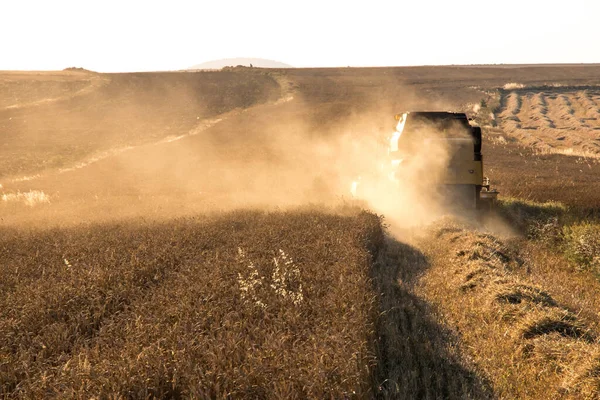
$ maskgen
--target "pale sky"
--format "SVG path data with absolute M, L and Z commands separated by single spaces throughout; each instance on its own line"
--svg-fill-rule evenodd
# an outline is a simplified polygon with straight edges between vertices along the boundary
M 596 20 L 600 17 L 600 0 L 485 0 L 395 1 L 259 0 L 238 1 L 66 0 L 0 0 L 0 70 L 52 70 L 75 66 L 103 72 L 165 70 L 183 69 L 198 63 L 222 58 L 253 57 L 272 59 L 298 67 L 371 66 L 519 63 L 600 63 L 600 29 Z

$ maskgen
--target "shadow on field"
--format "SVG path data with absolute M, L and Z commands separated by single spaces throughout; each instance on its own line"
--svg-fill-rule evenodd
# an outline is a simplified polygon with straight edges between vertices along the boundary
M 413 292 L 413 288 L 419 277 L 429 266 L 427 259 L 418 249 L 388 237 L 384 248 L 374 265 L 373 278 L 376 291 L 380 294 L 379 304 L 380 312 L 377 324 L 378 338 L 377 350 L 379 362 L 374 374 L 378 398 L 429 399 L 437 399 L 492 398 L 493 394 L 489 384 L 468 367 L 457 350 L 457 339 L 455 334 L 435 321 L 431 306 Z

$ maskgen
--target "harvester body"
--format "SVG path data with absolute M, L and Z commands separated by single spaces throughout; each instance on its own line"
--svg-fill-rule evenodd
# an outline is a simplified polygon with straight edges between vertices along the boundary
M 391 180 L 400 181 L 411 178 L 403 175 L 406 170 L 414 175 L 414 162 L 423 166 L 420 174 L 424 181 L 436 184 L 436 193 L 442 202 L 450 206 L 462 208 L 491 208 L 495 202 L 497 191 L 490 191 L 489 182 L 483 175 L 483 158 L 481 152 L 482 137 L 481 128 L 472 124 L 464 113 L 444 112 L 436 111 L 432 112 L 408 112 L 396 115 L 397 124 L 396 130 L 390 138 L 388 151 Z M 436 173 L 436 177 L 427 177 L 427 174 Z

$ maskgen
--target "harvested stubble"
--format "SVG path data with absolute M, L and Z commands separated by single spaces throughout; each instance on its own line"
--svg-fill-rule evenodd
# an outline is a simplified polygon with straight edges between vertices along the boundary
M 3 397 L 64 398 L 172 398 L 183 397 L 206 398 L 316 398 L 352 396 L 368 397 L 372 390 L 373 339 L 376 310 L 375 298 L 369 275 L 372 255 L 382 243 L 380 220 L 372 214 L 354 212 L 344 215 L 312 211 L 266 213 L 246 211 L 205 218 L 190 218 L 158 223 L 135 221 L 44 231 L 21 232 L 4 229 L 0 246 L 2 291 L 0 326 L 0 389 Z
M 579 368 L 568 371 L 567 377 L 564 384 L 564 392 L 575 398 L 596 399 L 600 398 L 600 352 L 596 351 L 595 355 L 583 361 Z
M 414 247 L 387 238 L 385 249 L 381 251 L 373 270 L 374 283 L 379 295 L 380 313 L 377 326 L 378 337 L 378 363 L 376 371 L 378 399 L 450 399 L 489 398 L 493 397 L 487 382 L 476 369 L 471 361 L 462 355 L 458 339 L 455 332 L 445 327 L 443 323 L 436 321 L 434 312 L 428 303 L 414 291 L 414 287 L 419 278 L 428 267 L 428 262 L 424 254 Z
M 522 267 L 515 270 L 516 273 L 551 290 L 555 299 L 581 315 L 594 324 L 597 331 L 600 324 L 600 283 L 598 272 L 600 248 L 600 225 L 595 213 L 573 207 L 567 207 L 559 203 L 539 203 L 514 199 L 504 199 L 500 202 L 499 212 L 526 236 L 522 238 L 511 238 L 511 245 L 518 247 L 522 258 L 529 260 Z
M 437 226 L 426 237 L 437 237 L 438 241 L 427 240 L 420 244 L 432 261 L 431 267 L 420 281 L 415 292 L 432 302 L 441 314 L 441 319 L 458 330 L 464 347 L 489 380 L 495 394 L 501 398 L 555 398 L 562 395 L 576 397 L 592 393 L 590 388 L 598 384 L 591 367 L 583 372 L 575 372 L 579 365 L 590 363 L 599 350 L 597 335 L 585 321 L 559 304 L 550 294 L 512 272 L 524 262 L 500 240 L 488 234 L 478 233 L 445 220 Z

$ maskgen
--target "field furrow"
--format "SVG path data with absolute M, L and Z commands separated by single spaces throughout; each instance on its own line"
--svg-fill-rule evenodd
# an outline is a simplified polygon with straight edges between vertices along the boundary
M 597 91 L 593 91 L 593 92 L 588 94 L 590 100 L 594 105 L 596 110 L 600 110 L 600 93 Z
M 520 95 L 516 92 L 512 92 L 504 98 L 504 107 L 499 116 L 501 117 L 505 124 L 507 129 L 513 130 L 521 127 L 521 121 L 518 116 L 521 110 L 522 104 L 522 99 Z
M 522 99 L 520 95 L 516 92 L 511 92 L 505 99 L 505 104 L 503 112 L 499 115 L 506 119 L 511 119 L 515 121 L 519 121 L 518 114 L 520 113 L 522 105 Z
M 532 94 L 528 93 L 522 96 L 522 105 L 519 112 L 518 117 L 522 121 L 521 129 L 537 129 L 543 126 L 537 107 L 537 103 Z
M 591 99 L 588 91 L 584 90 L 583 91 L 579 91 L 570 95 L 575 111 L 575 115 L 582 120 L 586 126 L 591 127 L 598 125 L 600 122 L 597 118 L 600 118 L 600 111 L 596 105 Z
M 590 91 L 585 91 L 585 98 L 586 104 L 589 110 L 590 125 L 596 128 L 600 128 L 600 96 L 597 91 L 592 92 Z
M 523 146 L 534 148 L 544 153 L 556 153 L 589 157 L 600 157 L 600 142 L 597 137 L 600 129 L 600 114 L 594 99 L 594 92 L 587 89 L 572 91 L 553 90 L 550 88 L 542 92 L 535 92 L 529 91 L 523 94 L 519 94 L 514 91 L 505 94 L 502 101 L 504 106 L 498 114 L 499 125 L 507 134 L 518 140 Z M 516 107 L 517 98 L 522 98 L 521 107 Z M 517 109 L 517 117 L 513 116 Z
M 552 120 L 555 128 L 561 130 L 574 130 L 581 127 L 581 121 L 574 116 L 575 112 L 571 102 L 567 96 L 558 94 L 554 94 L 546 97 L 547 113 L 548 118 Z
M 546 93 L 538 93 L 533 95 L 532 102 L 534 106 L 534 117 L 541 122 L 541 127 L 546 128 L 556 128 L 554 121 L 549 117 L 548 112 L 548 105 L 546 99 Z

